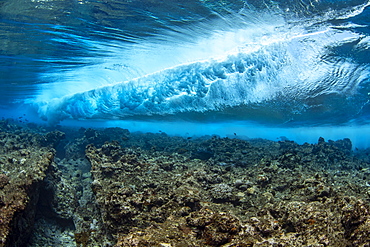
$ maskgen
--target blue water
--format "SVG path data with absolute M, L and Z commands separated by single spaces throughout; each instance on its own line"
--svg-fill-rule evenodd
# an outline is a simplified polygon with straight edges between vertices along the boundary
M 351 138 L 356 147 L 370 147 L 370 36 L 370 0 L 262 1 L 222 1 L 192 0 L 186 1 L 112 0 L 106 1 L 9 0 L 0 2 L 0 67 L 1 113 L 3 117 L 23 118 L 29 121 L 80 126 L 117 126 L 146 131 L 165 131 L 173 135 L 216 134 L 227 136 L 254 137 L 278 139 L 282 136 L 301 142 L 315 142 L 320 135 L 328 139 Z

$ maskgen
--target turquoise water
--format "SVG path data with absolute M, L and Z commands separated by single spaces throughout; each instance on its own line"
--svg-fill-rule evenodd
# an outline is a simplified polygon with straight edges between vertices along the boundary
M 351 138 L 355 147 L 369 147 L 370 92 L 369 69 L 369 20 L 370 2 L 365 0 L 341 1 L 185 1 L 45 1 L 18 0 L 0 2 L 0 64 L 1 116 L 54 125 L 96 126 L 107 127 L 115 126 L 152 132 L 163 131 L 175 135 L 190 135 L 215 134 L 248 138 L 261 137 L 275 140 L 283 138 L 293 139 L 298 142 L 316 142 L 320 135 L 328 139 Z

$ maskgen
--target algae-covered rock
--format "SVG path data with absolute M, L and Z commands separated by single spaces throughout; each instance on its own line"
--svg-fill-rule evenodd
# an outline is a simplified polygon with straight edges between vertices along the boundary
M 41 147 L 39 140 L 43 139 L 38 135 L 26 133 L 16 134 L 1 132 L 0 135 L 2 145 L 0 147 L 0 242 L 0 246 L 25 246 L 32 232 L 33 228 L 36 207 L 39 197 L 39 192 L 41 184 L 46 175 L 46 173 L 53 161 L 54 155 L 54 151 L 49 148 Z
M 236 246 L 242 247 L 257 246 L 368 246 L 370 231 L 370 168 L 368 150 L 352 152 L 352 145 L 349 139 L 330 141 L 320 138 L 317 144 L 298 144 L 285 138 L 277 142 L 260 139 L 243 140 L 210 136 L 199 138 L 171 137 L 162 132 L 156 133 L 132 133 L 121 128 L 71 130 L 62 128 L 48 132 L 39 127 L 33 129 L 14 126 L 10 121 L 0 126 L 5 132 L 0 132 L 0 208 L 1 246 L 24 246 L 34 226 L 35 230 L 29 247 L 50 246 Z M 35 212 L 38 212 L 35 225 Z M 84 148 L 86 157 L 81 153 Z
M 323 140 L 318 144 L 309 144 L 299 145 L 289 141 L 274 143 L 257 141 L 258 148 L 253 146 L 253 141 L 247 141 L 213 138 L 199 143 L 200 148 L 206 142 L 214 156 L 203 159 L 194 158 L 192 152 L 168 152 L 135 148 L 123 148 L 117 143 L 106 143 L 100 149 L 90 145 L 85 152 L 92 165 L 93 187 L 105 227 L 117 242 L 116 246 L 270 246 L 274 243 L 284 246 L 308 245 L 313 246 L 348 246 L 354 243 L 362 245 L 367 241 L 368 209 L 370 203 L 364 203 L 352 209 L 346 208 L 350 204 L 358 205 L 355 200 L 370 200 L 366 188 L 354 184 L 365 184 L 351 174 L 337 172 L 353 167 L 352 172 L 358 173 L 357 166 L 365 167 L 370 165 L 347 154 L 348 148 L 347 141 L 334 146 L 334 142 L 327 143 Z M 349 194 L 358 196 L 346 203 Z M 195 141 L 187 148 L 197 150 Z M 265 148 L 271 148 L 264 157 Z M 236 150 L 239 146 L 244 152 Z M 352 184 L 349 188 L 344 184 Z

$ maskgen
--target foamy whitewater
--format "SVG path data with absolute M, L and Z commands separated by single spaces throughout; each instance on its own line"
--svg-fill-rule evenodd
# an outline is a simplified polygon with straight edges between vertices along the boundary
M 41 119 L 51 124 L 118 126 L 147 131 L 164 131 L 174 134 L 211 134 L 234 135 L 275 139 L 284 136 L 303 142 L 317 140 L 319 134 L 330 138 L 350 137 L 359 146 L 368 146 L 368 128 L 370 112 L 369 1 L 225 1 L 221 3 L 206 1 L 191 1 L 184 3 L 134 2 L 112 1 L 108 3 L 81 1 L 69 4 L 50 1 L 34 1 L 20 7 L 11 0 L 1 5 L 3 34 L 2 88 L 6 95 L 3 105 L 4 116 L 14 116 L 26 114 L 35 121 Z M 20 26 L 27 31 L 20 31 L 28 39 L 18 40 Z

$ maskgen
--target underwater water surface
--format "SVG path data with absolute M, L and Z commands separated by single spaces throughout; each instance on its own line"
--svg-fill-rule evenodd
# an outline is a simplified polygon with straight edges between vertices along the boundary
M 260 137 L 272 139 L 287 138 L 302 142 L 316 142 L 319 136 L 336 139 L 350 137 L 356 147 L 370 147 L 370 75 L 369 36 L 370 4 L 369 0 L 351 0 L 227 1 L 192 0 L 188 1 L 122 0 L 91 1 L 81 0 L 68 1 L 48 0 L 2 0 L 0 4 L 0 101 L 2 117 L 55 125 L 119 127 L 153 132 L 164 131 L 170 134 L 191 135 L 214 134 L 245 137 Z

